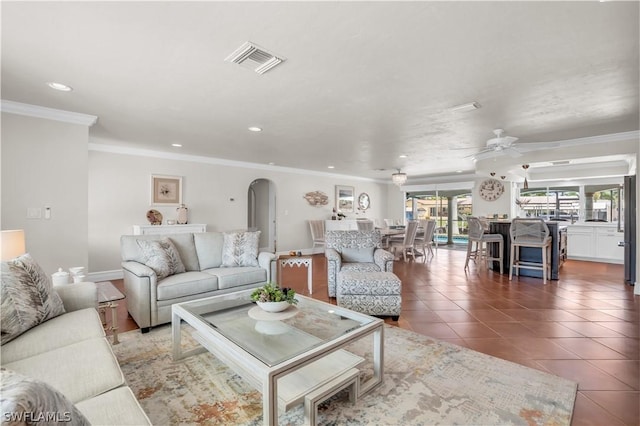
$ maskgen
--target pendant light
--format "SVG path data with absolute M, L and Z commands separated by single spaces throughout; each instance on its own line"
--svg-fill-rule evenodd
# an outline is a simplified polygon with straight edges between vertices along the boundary
M 529 188 L 528 184 L 527 175 L 527 171 L 529 167 L 529 165 L 527 164 L 523 165 L 522 166 L 523 170 L 524 168 L 525 173 L 524 180 L 523 189 L 527 189 Z

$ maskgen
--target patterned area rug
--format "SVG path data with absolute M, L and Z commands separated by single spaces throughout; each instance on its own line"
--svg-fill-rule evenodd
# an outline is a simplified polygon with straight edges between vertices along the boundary
M 385 326 L 384 383 L 351 405 L 346 393 L 338 394 L 319 407 L 318 416 L 320 425 L 570 425 L 577 384 L 568 380 L 392 326 Z M 171 330 L 169 325 L 152 329 L 147 335 L 134 330 L 120 335 L 122 343 L 113 347 L 126 379 L 154 425 L 223 424 L 262 425 L 262 395 L 208 352 L 174 363 L 171 357 Z M 304 424 L 303 409 L 302 405 L 280 414 L 279 424 Z M 347 349 L 365 357 L 372 344 L 366 339 Z M 185 347 L 193 347 L 197 345 L 186 332 L 182 334 Z M 362 371 L 364 375 L 371 374 L 372 361 L 368 358 Z

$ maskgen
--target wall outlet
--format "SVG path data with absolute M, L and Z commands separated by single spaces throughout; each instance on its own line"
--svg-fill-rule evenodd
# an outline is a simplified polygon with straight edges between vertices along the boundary
M 44 215 L 44 219 L 47 220 L 51 219 L 51 207 L 47 206 L 45 206 Z

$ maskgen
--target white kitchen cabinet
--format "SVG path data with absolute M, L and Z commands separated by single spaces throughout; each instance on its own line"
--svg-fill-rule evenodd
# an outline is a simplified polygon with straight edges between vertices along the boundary
M 604 225 L 576 224 L 568 226 L 567 230 L 568 246 L 568 259 L 595 261 L 609 263 L 623 263 L 624 259 L 624 251 L 623 247 L 618 247 L 618 242 L 623 240 L 623 233 L 618 231 L 615 225 L 608 224 Z
M 590 258 L 595 257 L 595 235 L 592 228 L 588 227 L 583 227 L 569 226 L 567 230 L 567 253 L 569 259 Z
M 600 259 L 613 261 L 613 263 L 622 263 L 624 260 L 624 247 L 619 247 L 618 244 L 620 241 L 624 241 L 624 234 L 621 232 L 617 232 L 616 228 L 595 228 L 596 242 L 596 258 Z

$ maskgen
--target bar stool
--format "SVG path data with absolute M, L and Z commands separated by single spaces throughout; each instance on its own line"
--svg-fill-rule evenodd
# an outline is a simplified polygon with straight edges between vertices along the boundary
M 512 279 L 513 271 L 516 268 L 516 275 L 519 275 L 520 268 L 524 269 L 541 270 L 543 273 L 543 284 L 546 284 L 547 279 L 551 279 L 551 256 L 552 240 L 549 229 L 545 222 L 539 218 L 516 218 L 511 221 L 510 232 L 511 243 L 509 281 Z M 542 263 L 520 260 L 520 247 L 540 248 L 542 251 Z
M 474 259 L 474 263 L 478 259 L 486 264 L 490 261 L 499 261 L 501 275 L 503 272 L 503 251 L 504 239 L 501 234 L 485 234 L 483 225 L 481 221 L 478 217 L 467 217 L 469 227 L 467 253 L 464 269 L 466 270 L 470 259 Z M 498 257 L 490 255 L 489 245 L 494 243 L 498 243 Z

